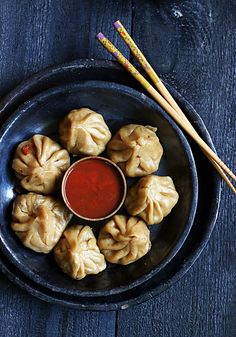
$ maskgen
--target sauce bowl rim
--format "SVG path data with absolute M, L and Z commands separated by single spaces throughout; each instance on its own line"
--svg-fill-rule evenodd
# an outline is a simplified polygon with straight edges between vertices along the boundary
M 124 174 L 120 167 L 115 163 L 109 159 L 105 157 L 99 156 L 87 156 L 80 159 L 79 159 L 71 165 L 70 166 L 65 173 L 62 180 L 61 187 L 61 192 L 63 200 L 69 210 L 75 215 L 80 218 L 84 220 L 96 222 L 96 221 L 100 221 L 105 220 L 110 218 L 118 212 L 124 203 L 127 193 L 127 182 Z M 73 170 L 73 168 L 82 162 L 88 160 L 93 160 L 95 159 L 100 160 L 108 163 L 114 167 L 119 174 L 120 177 L 123 183 L 123 189 L 122 196 L 121 200 L 115 210 L 103 217 L 96 218 L 92 218 L 84 216 L 81 215 L 77 212 L 71 207 L 67 197 L 66 194 L 66 181 L 69 175 Z

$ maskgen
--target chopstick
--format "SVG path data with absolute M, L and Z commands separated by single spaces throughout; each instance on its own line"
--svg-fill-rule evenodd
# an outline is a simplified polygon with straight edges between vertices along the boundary
M 131 52 L 145 71 L 149 76 L 153 82 L 156 87 L 169 104 L 173 107 L 182 119 L 192 127 L 192 132 L 196 133 L 196 131 L 187 118 L 177 103 L 163 83 L 160 78 L 149 63 L 143 54 L 125 28 L 119 20 L 113 23 L 116 30 L 117 30 L 121 37 L 130 49 Z M 211 162 L 218 172 L 235 194 L 236 194 L 236 190 L 222 169 L 217 163 L 214 159 L 203 150 L 205 154 Z
M 119 20 L 113 23 L 116 30 L 117 30 L 121 37 L 130 49 L 130 50 L 140 64 L 152 80 L 155 85 L 162 95 L 171 106 L 184 118 L 186 122 L 189 122 L 187 118 L 181 110 L 177 103 L 171 95 L 168 90 L 163 83 L 160 78 L 156 73 L 147 60 L 127 31 L 124 27 Z
M 215 153 L 201 138 L 195 130 L 193 132 L 193 128 L 189 122 L 186 122 L 187 119 L 185 115 L 184 119 L 154 88 L 139 72 L 119 51 L 101 32 L 97 36 L 98 39 L 107 50 L 114 56 L 115 56 L 119 63 L 122 64 L 125 69 L 131 73 L 135 78 L 149 93 L 171 116 L 198 144 L 202 148 L 203 152 L 209 156 L 213 160 L 236 182 L 236 177 L 233 172 L 229 169 Z M 221 171 L 218 170 L 222 177 L 233 191 L 236 195 L 236 190 L 228 179 L 228 178 L 221 174 Z M 160 83 L 159 77 L 157 77 L 159 80 Z

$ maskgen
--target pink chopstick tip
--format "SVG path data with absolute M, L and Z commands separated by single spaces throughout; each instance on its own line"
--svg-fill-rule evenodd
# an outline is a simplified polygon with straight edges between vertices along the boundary
M 118 20 L 113 23 L 113 24 L 115 28 L 120 28 L 121 26 L 120 25 L 120 21 Z
M 105 37 L 103 33 L 101 31 L 99 34 L 98 33 L 96 37 L 100 40 L 104 39 Z

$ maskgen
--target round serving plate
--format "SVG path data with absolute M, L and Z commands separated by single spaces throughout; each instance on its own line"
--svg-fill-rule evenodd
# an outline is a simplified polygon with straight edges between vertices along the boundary
M 144 278 L 141 283 L 134 281 L 131 288 L 127 287 L 119 291 L 113 293 L 109 287 L 104 296 L 100 293 L 95 297 L 88 294 L 84 296 L 70 292 L 66 294 L 61 292 L 59 288 L 48 287 L 47 284 L 38 282 L 29 275 L 25 274 L 17 265 L 12 263 L 7 255 L 3 257 L 1 264 L 1 269 L 10 279 L 36 296 L 45 300 L 84 309 L 105 310 L 111 310 L 127 306 L 131 304 L 141 302 L 163 291 L 181 277 L 189 268 L 194 262 L 199 255 L 208 240 L 214 226 L 220 199 L 220 180 L 214 173 L 210 165 L 201 152 L 194 144 L 191 144 L 192 149 L 195 159 L 198 172 L 199 184 L 199 197 L 197 211 L 193 225 L 185 243 L 175 253 L 168 262 L 163 264 L 162 268 L 152 274 L 148 273 L 152 277 Z M 82 81 L 96 79 L 97 81 L 104 80 L 127 84 L 132 87 L 141 91 L 141 89 L 136 83 L 131 80 L 129 76 L 112 62 L 84 60 L 86 61 L 78 61 L 65 65 L 52 68 L 37 74 L 14 90 L 2 103 L 1 110 L 1 115 L 2 121 L 11 114 L 25 102 L 25 108 L 31 104 L 27 101 L 34 101 L 36 95 L 42 92 L 47 93 L 51 91 L 56 90 L 62 85 L 63 87 L 77 85 Z M 197 128 L 202 137 L 212 146 L 212 143 L 205 127 L 198 115 L 191 106 L 179 95 L 172 88 L 168 88 L 179 102 L 185 112 L 191 120 L 196 122 Z M 145 95 L 140 99 L 146 101 Z M 204 172 L 200 169 L 204 166 Z
M 191 228 L 197 207 L 198 186 L 196 168 L 191 149 L 184 135 L 173 121 L 151 100 L 144 95 L 131 88 L 115 83 L 99 81 L 83 81 L 53 88 L 42 92 L 20 106 L 4 124 L 0 131 L 0 151 L 5 160 L 0 165 L 2 174 L 0 180 L 2 200 L 0 207 L 0 247 L 9 260 L 27 276 L 37 283 L 55 291 L 74 296 L 91 297 L 98 296 L 102 297 L 127 291 L 151 278 L 163 268 L 174 257 L 185 241 Z M 71 279 L 56 266 L 52 254 L 47 255 L 36 253 L 24 247 L 10 228 L 12 204 L 16 196 L 13 189 L 17 184 L 11 165 L 15 149 L 20 142 L 29 138 L 35 134 L 43 134 L 59 141 L 58 134 L 59 124 L 69 111 L 79 107 L 88 107 L 102 114 L 113 136 L 121 126 L 129 124 L 151 125 L 158 128 L 158 136 L 163 147 L 164 152 L 157 175 L 172 177 L 179 195 L 179 201 L 170 214 L 158 225 L 150 226 L 152 248 L 143 258 L 127 266 L 121 266 L 114 264 L 109 264 L 105 271 L 96 275 L 90 275 L 82 280 L 78 281 Z M 100 228 L 104 221 L 95 223 L 74 217 L 71 223 L 88 224 L 93 228 L 97 237 Z M 130 178 L 127 183 L 133 183 L 138 179 Z M 121 209 L 118 214 L 125 213 Z

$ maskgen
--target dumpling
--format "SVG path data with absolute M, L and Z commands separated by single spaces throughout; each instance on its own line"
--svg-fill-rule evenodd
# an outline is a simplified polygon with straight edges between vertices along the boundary
M 27 193 L 29 194 L 20 195 L 16 198 L 13 206 L 12 217 L 13 221 L 10 226 L 25 246 L 35 251 L 47 254 L 51 251 L 59 240 L 72 215 L 66 207 L 64 203 L 50 196 L 46 196 L 33 193 Z
M 101 251 L 104 255 L 107 261 L 114 263 L 125 265 L 129 264 L 141 258 L 150 250 L 151 246 L 150 237 L 150 233 L 144 221 L 136 217 L 131 217 L 124 215 L 114 215 L 111 220 L 104 225 L 100 231 L 98 239 L 98 245 Z
M 102 271 L 106 268 L 106 264 L 104 256 L 101 254 L 96 242 L 96 239 L 93 233 L 91 228 L 89 226 L 73 225 L 64 231 L 63 235 L 59 242 L 56 246 L 54 250 L 54 256 L 56 261 L 58 265 L 63 271 L 65 273 L 77 280 L 80 280 L 89 274 L 97 274 Z
M 104 151 L 107 144 L 111 137 L 111 134 L 108 127 L 105 122 L 102 115 L 91 110 L 87 108 L 73 109 L 64 119 L 61 123 L 59 129 L 60 138 L 63 145 L 70 153 L 78 155 L 78 154 L 91 155 L 98 155 Z
M 150 175 L 142 178 L 135 184 L 129 189 L 125 202 L 125 206 L 128 213 L 132 215 L 141 217 L 144 221 L 150 225 L 160 223 L 164 217 L 168 215 L 176 204 L 178 200 L 179 196 L 175 188 L 173 181 L 170 177 L 166 176 L 162 176 Z
M 155 133 L 157 129 L 150 126 L 145 126 L 133 124 L 128 124 L 130 125 L 123 126 L 115 135 L 111 140 L 108 145 L 108 157 L 114 162 L 119 165 L 122 170 L 126 176 L 131 177 L 144 176 L 154 172 L 158 169 L 160 160 L 163 153 L 163 149 L 160 143 L 159 139 Z
M 19 144 L 16 150 L 12 165 L 17 177 L 20 179 L 20 183 L 22 187 L 29 191 L 46 194 L 49 194 L 53 192 L 57 189 L 65 171 L 70 167 L 70 158 L 68 152 L 57 143 L 48 137 L 46 136 L 37 134 L 30 138 L 30 139 Z

